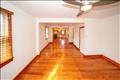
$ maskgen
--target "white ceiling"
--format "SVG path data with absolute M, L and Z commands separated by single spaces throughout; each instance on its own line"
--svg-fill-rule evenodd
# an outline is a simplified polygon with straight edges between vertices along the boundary
M 78 9 L 69 8 L 62 5 L 65 4 L 63 1 L 10 1 L 10 3 L 20 8 L 24 11 L 32 15 L 33 16 L 40 18 L 76 18 L 76 16 L 79 11 Z M 109 10 L 109 11 L 113 9 L 114 8 L 119 7 L 115 5 L 110 5 L 106 6 L 98 7 L 93 9 L 91 9 L 93 10 L 88 13 L 86 13 L 80 17 L 86 17 L 99 18 L 104 17 L 110 15 L 116 14 L 117 13 L 117 9 L 114 10 L 116 11 L 111 11 L 110 13 L 106 12 L 105 14 L 100 14 L 106 11 L 104 10 Z

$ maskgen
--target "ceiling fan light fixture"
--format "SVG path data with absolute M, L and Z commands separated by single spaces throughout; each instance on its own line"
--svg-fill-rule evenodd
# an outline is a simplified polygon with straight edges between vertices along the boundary
M 82 4 L 87 5 L 91 3 L 88 1 L 81 1 Z
M 87 11 L 91 9 L 92 7 L 92 5 L 84 5 L 81 7 L 81 11 Z
M 75 0 L 75 1 L 83 4 L 86 5 L 98 2 L 101 0 Z

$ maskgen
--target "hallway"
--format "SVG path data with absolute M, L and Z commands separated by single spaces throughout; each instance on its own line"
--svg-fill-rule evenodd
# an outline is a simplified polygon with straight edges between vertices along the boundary
M 0 33 L 0 70 L 1 74 L 0 76 L 0 80 L 120 80 L 120 21 L 120 0 L 106 0 L 108 1 L 100 0 L 72 0 L 68 0 L 50 1 L 46 0 L 40 1 L 33 1 L 29 0 L 25 1 L 15 0 L 16 1 L 6 0 L 2 0 L 0 10 L 1 20 Z
M 53 43 L 48 45 L 42 52 L 40 56 L 38 56 L 24 71 L 14 80 L 116 80 L 120 79 L 120 70 L 115 66 L 105 60 L 101 58 L 84 58 L 84 56 L 75 48 L 73 44 L 67 43 L 67 41 L 63 39 L 55 39 Z

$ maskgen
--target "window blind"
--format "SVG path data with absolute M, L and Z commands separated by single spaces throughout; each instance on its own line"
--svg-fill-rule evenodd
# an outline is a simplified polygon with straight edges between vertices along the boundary
M 11 35 L 11 14 L 10 14 L 5 11 L 2 11 L 1 9 L 0 14 L 0 20 L 1 18 L 0 22 L 1 20 L 0 25 L 0 67 L 5 63 L 7 62 L 13 58 L 12 51 L 12 45 L 11 38 L 12 40 Z

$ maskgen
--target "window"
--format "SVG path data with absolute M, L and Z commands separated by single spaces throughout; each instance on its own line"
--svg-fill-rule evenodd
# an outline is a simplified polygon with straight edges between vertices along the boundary
M 48 34 L 49 36 L 48 32 L 49 33 L 48 27 L 45 27 L 45 38 L 47 41 L 48 38 Z
M 63 29 L 61 33 L 63 36 L 65 33 L 65 31 Z
M 11 30 L 12 32 L 11 27 L 12 27 L 11 24 L 12 23 L 11 20 L 12 22 L 11 18 L 13 17 L 11 17 L 13 13 L 13 12 L 7 10 L 0 7 L 0 18 L 1 18 L 0 22 L 1 20 L 0 24 L 1 22 L 0 29 L 0 67 L 1 67 L 10 62 L 10 60 L 11 62 L 13 58 L 12 51 L 12 33 Z

